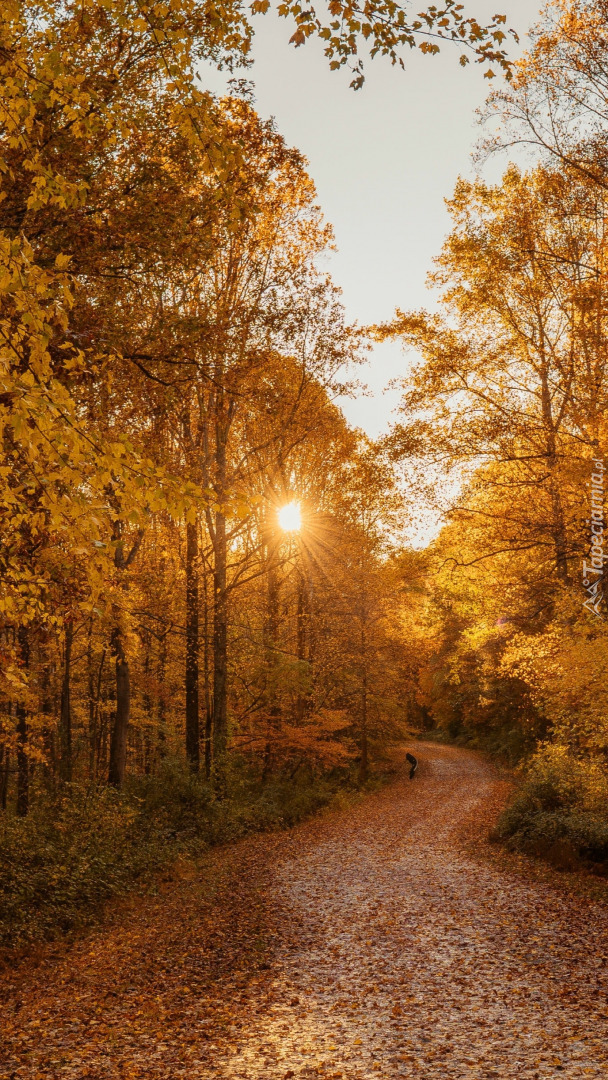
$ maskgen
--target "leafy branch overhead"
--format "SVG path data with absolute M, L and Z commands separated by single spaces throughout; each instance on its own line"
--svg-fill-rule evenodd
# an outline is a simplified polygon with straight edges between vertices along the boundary
M 324 42 L 324 51 L 334 71 L 347 63 L 353 68 L 354 76 L 351 86 L 358 90 L 364 83 L 362 60 L 356 58 L 364 42 L 372 57 L 380 55 L 389 57 L 392 63 L 404 67 L 402 49 L 417 48 L 427 54 L 436 54 L 445 42 L 461 47 L 460 63 L 466 66 L 471 56 L 486 67 L 485 75 L 490 78 L 494 76 L 493 64 L 511 79 L 512 67 L 505 44 L 508 32 L 518 41 L 515 31 L 506 31 L 506 16 L 497 14 L 486 24 L 466 14 L 463 5 L 450 0 L 442 7 L 431 5 L 426 11 L 411 15 L 409 6 L 404 6 L 389 0 L 366 0 L 362 2 L 345 3 L 340 0 L 331 0 L 324 9 L 305 3 L 280 2 L 277 9 L 281 16 L 295 19 L 297 28 L 290 40 L 297 46 L 304 44 L 308 37 L 317 36 Z M 270 0 L 254 0 L 252 12 L 267 12 L 270 7 Z

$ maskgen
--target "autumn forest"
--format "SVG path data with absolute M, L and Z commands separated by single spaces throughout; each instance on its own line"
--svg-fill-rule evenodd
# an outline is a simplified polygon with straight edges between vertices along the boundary
M 294 47 L 319 37 L 329 66 L 365 95 L 368 53 L 406 68 L 408 52 L 454 49 L 462 64 L 480 64 L 489 81 L 475 157 L 478 179 L 461 178 L 447 200 L 452 224 L 430 274 L 428 311 L 404 305 L 374 326 L 351 322 L 328 267 L 335 242 L 304 157 L 257 108 L 247 73 L 255 15 L 265 15 L 269 0 L 213 4 L 199 0 L 4 0 L 0 17 L 0 939 L 9 979 L 0 996 L 51 1027 L 42 1045 L 12 1018 L 0 1077 L 349 1077 L 554 1077 L 550 1048 L 566 1077 L 604 1076 L 607 1025 L 584 967 L 602 947 L 608 866 L 608 642 L 603 589 L 608 379 L 608 4 L 603 0 L 552 0 L 522 53 L 506 16 L 477 17 L 450 0 L 419 15 L 385 0 L 278 5 Z M 502 926 L 528 927 L 525 952 L 514 967 L 516 1043 L 485 1033 L 474 1061 L 464 1057 L 449 1011 L 497 1009 L 496 972 L 483 957 L 524 940 L 491 936 L 500 905 Z M 580 947 L 578 1001 L 593 1021 L 570 1058 L 570 990 L 543 1004 L 546 1028 L 520 1044 L 537 993 L 525 973 L 539 941 L 560 952 L 568 925 Z M 359 393 L 359 373 L 386 340 L 402 346 L 401 402 L 387 432 L 375 440 L 348 422 L 340 404 Z M 475 978 L 449 979 L 447 894 L 473 951 Z M 436 959 L 413 979 L 396 927 Z M 373 999 L 356 1023 L 343 1001 L 372 994 L 362 943 L 375 949 Z M 72 1001 L 66 984 L 111 986 L 115 964 L 118 992 L 101 1008 L 91 989 Z M 224 97 L 205 90 L 201 61 L 233 75 Z M 422 874 L 396 856 L 412 828 Z M 55 990 L 45 999 L 29 962 L 32 948 L 36 954 Z M 594 930 L 578 921 L 590 896 L 598 912 Z M 122 903 L 140 947 L 124 944 Z M 339 927 L 356 942 L 341 962 Z M 22 991 L 11 973 L 14 956 L 25 964 Z M 73 1034 L 96 1009 L 101 1027 Z M 422 1009 L 430 1034 L 415 1044 Z

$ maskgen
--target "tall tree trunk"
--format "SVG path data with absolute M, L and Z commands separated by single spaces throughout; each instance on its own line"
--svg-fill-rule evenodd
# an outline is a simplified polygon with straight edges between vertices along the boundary
M 541 373 L 541 395 L 543 419 L 545 429 L 546 449 L 546 457 L 549 475 L 549 489 L 551 504 L 551 530 L 555 553 L 556 572 L 559 579 L 565 584 L 569 583 L 568 551 L 567 546 L 565 519 L 559 484 L 558 460 L 556 432 L 552 406 L 548 371 L 547 366 L 543 366 Z
M 92 636 L 93 621 L 91 617 L 89 627 L 87 641 L 87 688 L 89 723 L 88 766 L 89 780 L 94 782 L 95 776 L 96 719 L 95 700 L 95 679 L 93 667 L 93 659 Z
M 361 626 L 361 652 L 362 672 L 361 695 L 361 727 L 359 781 L 364 784 L 367 780 L 369 775 L 368 744 L 368 681 L 366 647 L 366 642 L 365 625 Z
M 549 461 L 549 467 L 551 471 L 550 483 L 551 487 L 551 494 L 553 534 L 557 575 L 564 584 L 568 584 L 570 581 L 565 520 L 562 501 L 556 476 L 555 459 Z
M 72 778 L 72 725 L 71 702 L 71 665 L 73 641 L 73 623 L 71 619 L 66 619 L 65 624 L 64 657 L 60 714 L 60 779 L 65 782 L 70 782 Z
M 95 782 L 97 775 L 97 769 L 99 754 L 99 717 L 103 669 L 107 650 L 103 647 L 95 680 L 93 666 L 92 650 L 89 655 L 89 774 L 91 781 Z
M 213 594 L 213 682 L 212 721 L 214 745 L 214 767 L 217 789 L 221 792 L 225 791 L 228 729 L 227 711 L 228 673 L 227 645 L 228 629 L 227 557 L 226 519 L 225 510 L 227 479 L 227 443 L 233 412 L 234 402 L 227 406 L 224 385 L 224 358 L 220 355 L 217 359 L 214 372 L 216 387 L 212 411 L 214 416 L 215 438 L 213 468 L 213 480 L 218 506 L 213 518 L 208 514 L 208 523 L 214 551 Z M 208 458 L 207 446 L 204 454 Z M 205 433 L 205 446 L 208 437 Z
M 309 618 L 307 607 L 307 584 L 304 570 L 298 574 L 296 621 L 296 639 L 297 657 L 301 667 L 298 678 L 303 682 L 304 672 L 304 663 L 307 657 L 307 625 Z M 300 685 L 296 701 L 295 712 L 296 723 L 301 724 L 306 712 L 307 696 Z
M 198 521 L 186 524 L 186 664 L 185 679 L 186 701 L 186 754 L 190 767 L 194 771 L 198 771 L 200 759 L 199 708 L 199 581 Z
M 116 710 L 110 740 L 108 783 L 118 788 L 123 786 L 126 766 L 128 729 L 130 714 L 130 676 L 129 663 L 126 655 L 123 635 L 120 625 L 115 625 L 111 637 L 111 650 L 115 658 L 116 686 Z M 132 564 L 138 552 L 144 537 L 144 529 L 140 527 L 132 543 L 129 553 L 125 553 L 123 534 L 123 523 L 117 519 L 114 524 L 113 538 L 116 543 L 114 562 L 117 569 L 126 573 L 121 582 L 125 595 L 128 590 L 128 578 L 126 572 Z
M 0 757 L 0 807 L 2 811 L 6 811 L 7 807 L 9 781 L 10 775 L 10 747 L 6 744 Z M 13 705 L 10 700 L 7 704 L 7 709 L 9 721 L 12 715 Z
M 98 749 L 96 763 L 96 774 L 98 777 L 106 773 L 108 766 L 108 738 L 111 719 L 114 715 L 113 709 L 109 714 L 107 709 L 100 709 L 99 716 Z M 107 707 L 107 697 L 105 703 Z
M 43 766 L 43 773 L 46 790 L 53 790 L 55 778 L 53 764 L 54 749 L 53 738 L 53 698 L 51 682 L 51 652 L 47 635 L 45 637 L 43 647 L 43 653 L 41 657 L 41 675 L 40 679 L 41 699 L 41 712 L 45 719 L 41 730 L 45 756 Z
M 152 767 L 152 744 L 150 734 L 153 709 L 149 686 L 149 680 L 151 661 L 152 635 L 147 631 L 142 634 L 142 644 L 145 652 L 144 659 L 144 680 L 143 707 L 145 718 L 145 724 L 142 734 L 142 767 L 145 776 L 150 775 Z
M 214 593 L 213 598 L 213 716 L 214 754 L 216 765 L 222 773 L 224 769 L 227 744 L 227 566 L 226 521 L 223 511 L 218 511 L 215 516 L 215 552 L 213 582 Z
M 157 670 L 157 675 L 159 687 L 158 710 L 157 714 L 158 722 L 158 754 L 161 759 L 165 757 L 167 752 L 166 745 L 166 707 L 165 684 L 167 657 L 167 645 L 168 631 L 165 631 L 160 640 Z
M 10 770 L 10 751 L 9 746 L 5 747 L 0 755 L 0 807 L 2 811 L 6 811 L 7 807 L 8 785 Z
M 272 771 L 275 739 L 280 722 L 281 712 L 277 694 L 276 678 L 278 635 L 279 637 L 279 583 L 271 541 L 272 533 L 269 529 L 266 548 L 267 556 L 267 599 L 265 632 L 266 676 L 267 732 L 262 777 L 265 782 Z
M 27 815 L 29 808 L 29 760 L 27 750 L 28 733 L 27 722 L 27 713 L 25 701 L 21 700 L 17 704 L 16 710 L 17 726 L 17 789 L 16 812 L 19 817 Z M 21 661 L 25 670 L 29 667 L 30 652 L 28 630 L 24 627 L 21 627 L 18 635 Z
M 112 635 L 112 650 L 115 656 L 116 674 L 116 710 L 113 728 L 111 733 L 108 783 L 118 788 L 122 787 L 124 780 L 126 766 L 127 738 L 130 710 L 130 679 L 129 664 L 125 653 L 122 635 L 119 629 L 115 628 Z
M 205 571 L 204 576 L 204 689 L 205 715 L 204 750 L 204 765 L 205 777 L 208 781 L 211 777 L 212 763 L 213 716 L 212 709 L 212 700 L 210 682 L 210 660 L 209 637 L 209 608 L 207 590 L 207 574 Z

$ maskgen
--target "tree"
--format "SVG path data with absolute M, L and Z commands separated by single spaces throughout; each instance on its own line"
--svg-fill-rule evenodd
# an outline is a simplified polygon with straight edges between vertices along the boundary
M 567 166 L 551 164 L 523 173 L 511 166 L 500 185 L 459 182 L 451 206 L 455 227 L 445 245 L 432 280 L 443 289 L 444 314 L 401 313 L 378 334 L 399 334 L 422 354 L 404 395 L 403 418 L 388 441 L 388 450 L 407 472 L 413 463 L 442 470 L 444 528 L 428 551 L 427 599 L 421 606 L 420 621 L 427 629 L 426 663 L 419 675 L 418 699 L 436 724 L 455 736 L 472 738 L 516 761 L 546 738 L 552 742 L 534 758 L 549 790 L 570 756 L 591 776 L 603 774 L 606 737 L 601 693 L 589 693 L 590 668 L 584 658 L 592 648 L 598 673 L 605 667 L 606 639 L 602 621 L 584 611 L 580 566 L 589 549 L 590 485 L 603 451 L 606 434 L 606 352 L 605 193 L 598 184 Z
M 552 0 L 545 9 L 542 21 L 531 32 L 532 48 L 514 66 L 513 79 L 508 89 L 502 88 L 490 96 L 486 111 L 486 120 L 497 122 L 497 131 L 484 144 L 483 151 L 488 152 L 517 144 L 531 148 L 553 167 L 561 168 L 604 190 L 608 184 L 606 144 L 608 125 L 608 4 L 603 0 Z
M 582 529 L 580 493 L 585 468 L 603 430 L 606 378 L 604 336 L 606 331 L 604 205 L 585 185 L 563 173 L 540 168 L 525 176 L 512 167 L 498 187 L 460 182 L 451 205 L 456 227 L 444 247 L 433 281 L 443 287 L 448 321 L 422 314 L 399 314 L 394 323 L 379 330 L 380 335 L 400 333 L 425 356 L 404 399 L 405 421 L 391 437 L 394 454 L 414 453 L 460 472 L 466 487 L 452 490 L 452 513 L 476 517 L 480 535 L 486 533 L 481 559 L 492 559 L 502 552 L 535 552 L 537 587 L 547 590 L 546 568 L 549 551 L 556 578 L 564 584 L 569 578 L 569 562 L 581 541 Z

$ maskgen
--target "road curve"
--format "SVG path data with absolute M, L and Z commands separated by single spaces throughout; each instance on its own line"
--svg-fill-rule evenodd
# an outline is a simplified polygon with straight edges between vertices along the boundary
M 608 1080 L 608 906 L 579 896 L 556 874 L 521 874 L 517 858 L 493 859 L 483 838 L 504 789 L 491 766 L 472 753 L 432 744 L 417 744 L 418 774 L 410 783 L 406 764 L 392 784 L 348 808 L 320 815 L 285 833 L 251 837 L 211 855 L 203 871 L 170 872 L 156 897 L 133 898 L 108 924 L 74 942 L 43 949 L 0 972 L 0 1080 L 344 1080 L 491 1080 Z
M 276 869 L 273 888 L 283 916 L 282 941 L 275 956 L 272 999 L 240 1046 L 225 1058 L 217 1072 L 227 1080 L 277 1080 L 318 1076 L 366 1080 L 379 1077 L 465 1078 L 598 1078 L 608 1079 L 608 911 L 601 905 L 584 903 L 545 883 L 528 882 L 473 855 L 468 841 L 497 784 L 493 769 L 476 756 L 457 749 L 428 744 L 415 751 L 421 763 L 415 782 L 404 779 L 327 824 L 313 822 L 293 832 L 294 850 Z

